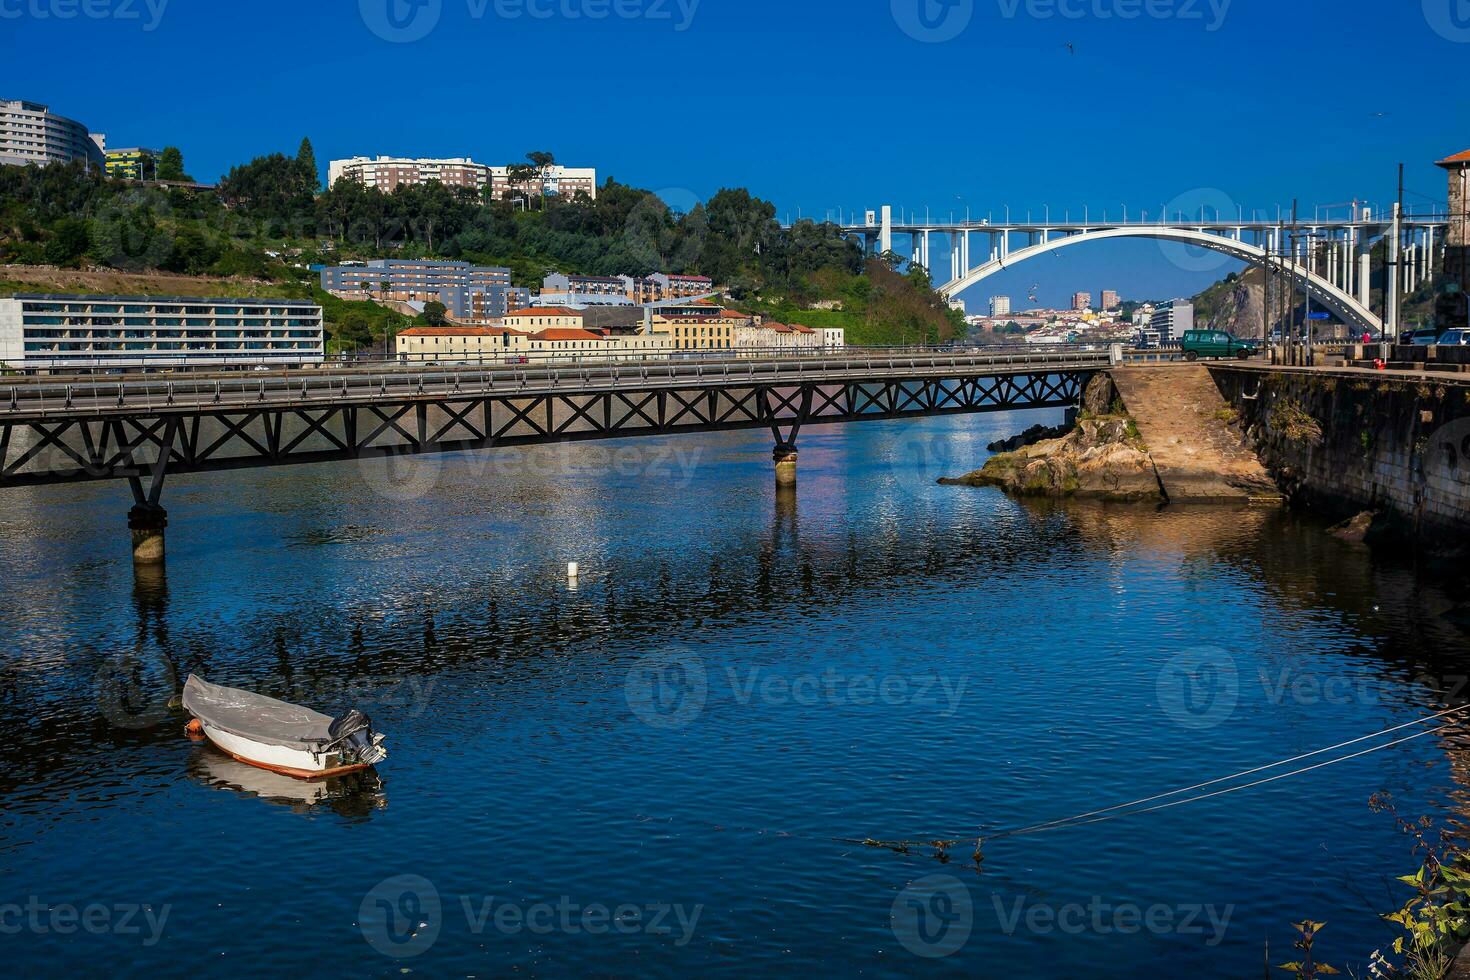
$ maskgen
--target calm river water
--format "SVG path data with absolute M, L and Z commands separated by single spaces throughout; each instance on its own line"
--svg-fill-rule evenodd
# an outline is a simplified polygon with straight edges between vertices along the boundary
M 1405 723 L 1444 706 L 1470 665 L 1463 590 L 1329 537 L 1319 525 L 1285 513 L 1023 506 L 995 492 L 934 485 L 981 463 L 986 443 L 1050 416 L 1041 413 L 857 425 L 802 433 L 799 500 L 775 499 L 767 434 L 751 432 L 425 460 L 410 470 L 350 464 L 174 480 L 165 494 L 171 520 L 167 573 L 135 580 L 125 542 L 126 487 L 5 492 L 0 515 L 6 639 L 0 712 L 0 948 L 17 976 L 107 970 L 120 975 L 671 975 L 687 973 L 1032 976 L 1259 975 L 1268 940 L 1272 964 L 1292 959 L 1290 922 L 1323 919 L 1322 959 L 1346 969 L 1395 936 L 1378 918 L 1402 897 L 1391 877 L 1417 868 L 1410 842 L 1368 798 L 1387 790 L 1405 816 L 1464 814 L 1467 751 L 1440 734 L 1286 780 L 1156 813 L 990 842 L 977 875 L 966 843 L 948 864 L 835 839 L 969 838 L 1143 798 Z M 190 672 L 335 711 L 357 705 L 388 734 L 390 757 L 375 777 L 315 788 L 241 766 L 188 739 L 165 701 Z M 575 590 L 564 580 L 567 561 L 583 569 Z

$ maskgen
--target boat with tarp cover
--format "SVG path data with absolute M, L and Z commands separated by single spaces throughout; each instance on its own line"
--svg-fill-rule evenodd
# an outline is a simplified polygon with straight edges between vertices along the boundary
M 247 691 L 211 684 L 191 674 L 184 687 L 182 703 L 193 719 L 188 729 L 208 739 L 213 745 L 241 762 L 301 779 L 321 779 L 364 770 L 385 759 L 384 736 L 373 731 L 369 717 L 354 709 L 336 718 L 308 708 Z

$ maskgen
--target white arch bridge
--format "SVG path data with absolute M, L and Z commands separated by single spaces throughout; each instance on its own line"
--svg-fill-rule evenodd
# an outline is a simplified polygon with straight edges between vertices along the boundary
M 845 233 L 862 238 L 866 251 L 892 252 L 895 235 L 909 238 L 912 261 L 935 273 L 931 247 L 935 235 L 947 240 L 950 250 L 948 280 L 937 288 L 950 299 L 992 276 L 1034 258 L 1082 244 L 1119 239 L 1146 239 L 1211 250 L 1257 267 L 1268 265 L 1298 280 L 1315 301 L 1355 331 L 1364 329 L 1396 331 L 1399 297 L 1412 291 L 1432 275 L 1435 259 L 1443 248 L 1448 217 L 1378 213 L 1363 209 L 1342 220 L 1313 220 L 1296 223 L 1200 215 L 1198 221 L 1180 215 L 1178 221 L 1109 223 L 1033 222 L 994 224 L 988 221 L 942 222 L 893 221 L 893 208 L 887 207 L 867 213 L 865 222 L 841 225 Z M 1371 308 L 1372 247 L 1386 241 L 1398 274 L 1388 277 L 1382 313 Z M 977 235 L 984 246 L 976 262 L 971 257 Z

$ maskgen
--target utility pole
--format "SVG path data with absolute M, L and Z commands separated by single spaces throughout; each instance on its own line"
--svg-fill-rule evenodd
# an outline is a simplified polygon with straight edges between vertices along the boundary
M 1296 283 L 1298 271 L 1297 267 L 1299 250 L 1298 201 L 1294 198 L 1292 209 L 1292 219 L 1290 238 L 1291 262 L 1291 289 L 1290 293 L 1291 301 L 1291 311 L 1290 318 L 1292 341 L 1290 346 L 1292 366 L 1297 365 L 1300 358 L 1298 346 L 1296 340 L 1299 335 L 1296 317 Z
M 1274 268 L 1273 243 L 1268 232 L 1266 243 L 1266 260 L 1263 270 L 1263 344 L 1271 347 L 1273 302 L 1272 291 L 1274 287 Z
M 1387 280 L 1385 293 L 1385 343 L 1398 343 L 1400 331 L 1400 299 L 1399 295 L 1400 259 L 1402 224 L 1404 166 L 1401 162 L 1399 166 L 1398 187 L 1398 194 L 1393 213 L 1391 236 L 1388 253 L 1387 266 Z

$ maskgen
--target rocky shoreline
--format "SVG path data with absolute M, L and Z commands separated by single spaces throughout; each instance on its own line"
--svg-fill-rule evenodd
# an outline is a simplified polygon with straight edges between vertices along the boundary
M 1112 415 L 1082 419 L 1063 437 L 1045 439 L 990 458 L 981 469 L 959 478 L 939 480 L 942 485 L 984 487 L 998 487 L 1015 496 L 1030 497 L 1091 499 L 1112 502 L 1139 502 L 1162 503 L 1165 499 L 1153 462 L 1132 421 L 1125 416 Z
M 1086 499 L 1125 503 L 1233 503 L 1251 505 L 1280 505 L 1281 495 L 1240 430 L 1238 413 L 1225 404 L 1209 373 L 1195 365 L 1163 369 L 1119 369 L 1094 377 L 1084 391 L 1077 424 L 1053 429 L 1036 425 L 1014 438 L 990 444 L 995 454 L 982 468 L 964 476 L 939 481 L 943 484 L 998 488 L 1017 497 Z

